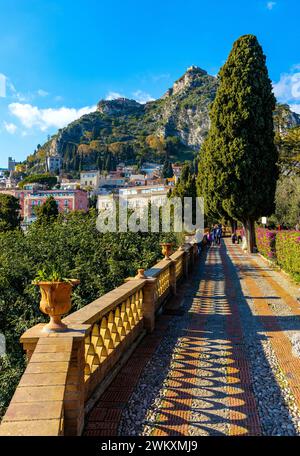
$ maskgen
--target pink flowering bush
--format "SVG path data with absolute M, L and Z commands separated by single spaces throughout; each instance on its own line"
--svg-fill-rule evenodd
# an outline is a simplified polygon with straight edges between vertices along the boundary
M 258 251 L 264 256 L 267 258 L 272 260 L 276 258 L 275 245 L 276 236 L 278 232 L 274 230 L 270 230 L 261 228 L 257 228 L 256 233 L 256 238 Z
M 276 259 L 279 266 L 284 270 L 292 275 L 296 280 L 300 282 L 300 231 L 281 231 L 277 233 L 275 245 L 276 249 Z

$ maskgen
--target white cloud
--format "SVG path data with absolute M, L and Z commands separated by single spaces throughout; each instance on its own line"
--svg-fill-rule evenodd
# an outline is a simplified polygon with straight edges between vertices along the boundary
M 9 123 L 5 121 L 4 122 L 3 124 L 5 129 L 9 134 L 14 134 L 16 132 L 17 128 L 17 126 L 13 123 Z
M 142 104 L 144 104 L 150 101 L 154 101 L 155 99 L 149 94 L 141 90 L 136 90 L 138 91 L 133 92 L 134 99 L 138 102 Z
M 292 111 L 298 114 L 300 114 L 300 103 L 298 104 L 290 104 L 290 107 Z
M 71 122 L 77 119 L 83 115 L 92 112 L 96 110 L 96 106 L 84 107 L 79 109 L 63 107 L 57 109 L 53 108 L 41 109 L 30 104 L 14 103 L 9 104 L 9 109 L 12 115 L 16 117 L 21 123 L 25 127 L 29 129 L 37 126 L 41 131 L 45 131 L 52 127 L 58 128 L 62 128 Z
M 0 96 L 1 98 L 5 98 L 6 96 L 6 82 L 7 78 L 6 77 L 4 74 L 0 73 Z
M 292 67 L 289 73 L 284 73 L 280 75 L 280 79 L 277 83 L 273 83 L 273 87 L 274 93 L 279 102 L 284 103 L 288 103 L 296 113 L 299 111 L 300 101 L 300 63 Z
M 46 91 L 42 89 L 39 89 L 37 92 L 38 95 L 42 97 L 45 97 L 49 95 L 50 94 Z
M 16 99 L 20 102 L 28 102 L 32 97 L 31 93 L 26 95 L 20 92 L 18 92 L 13 83 L 7 78 L 7 83 L 6 83 L 8 91 L 8 96 L 14 99 Z
M 300 72 L 296 70 L 300 70 L 300 65 L 298 64 L 293 66 L 289 73 L 284 73 L 280 75 L 280 79 L 277 83 L 273 83 L 273 87 L 275 95 L 279 100 L 283 102 L 287 102 L 293 100 L 300 100 Z
M 111 101 L 109 100 L 113 100 L 119 98 L 125 98 L 125 95 L 121 94 L 118 92 L 111 91 L 106 95 L 105 99 Z
M 268 11 L 269 10 L 272 10 L 276 4 L 277 3 L 273 1 L 269 1 L 266 6 L 267 6 Z
M 6 98 L 6 97 L 17 100 L 22 103 L 31 101 L 37 95 L 41 97 L 45 97 L 45 96 L 49 95 L 49 93 L 42 89 L 40 89 L 33 93 L 28 92 L 27 94 L 18 91 L 12 82 L 8 77 L 1 73 L 0 74 L 0 98 Z
M 141 90 L 137 90 L 131 94 L 134 99 L 138 102 L 142 104 L 143 104 L 149 101 L 153 101 L 154 99 L 151 95 Z M 107 100 L 112 100 L 120 98 L 126 98 L 126 96 L 125 95 L 118 92 L 113 91 L 109 91 L 105 98 Z

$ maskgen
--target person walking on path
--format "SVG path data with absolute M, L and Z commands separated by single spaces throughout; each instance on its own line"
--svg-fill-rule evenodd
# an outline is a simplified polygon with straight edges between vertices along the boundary
M 216 242 L 216 227 L 215 225 L 212 229 L 210 235 L 211 233 L 211 244 L 214 246 Z
M 214 226 L 211 232 L 212 241 L 212 245 L 217 245 L 218 243 L 218 225 L 214 225 Z
M 222 225 L 221 227 L 220 223 L 216 229 L 216 241 L 217 245 L 220 245 L 221 244 L 222 230 Z

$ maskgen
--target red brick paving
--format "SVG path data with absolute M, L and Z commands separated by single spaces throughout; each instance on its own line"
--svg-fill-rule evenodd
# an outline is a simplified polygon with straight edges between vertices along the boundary
M 130 359 L 122 369 L 108 388 L 101 397 L 96 405 L 87 418 L 84 433 L 83 435 L 90 436 L 116 436 L 118 427 L 122 416 L 122 411 L 126 406 L 139 380 L 140 375 L 158 346 L 163 336 L 171 317 L 163 314 L 157 322 L 154 332 L 150 335 L 146 336 L 144 340 L 139 345 Z
M 256 263 L 256 261 L 244 253 L 244 256 L 251 265 L 252 271 L 248 272 L 235 251 L 230 253 L 243 276 L 248 289 L 253 298 L 254 305 L 256 312 L 259 317 L 262 324 L 270 341 L 277 358 L 278 363 L 283 372 L 295 399 L 296 404 L 300 409 L 300 359 L 293 355 L 291 342 L 288 336 L 284 333 L 274 312 L 268 304 L 268 300 L 264 298 L 263 292 L 251 274 L 258 274 L 265 279 L 274 290 L 277 296 L 281 298 L 290 309 L 294 315 L 299 315 L 299 303 L 278 283 Z
M 262 431 L 252 382 L 251 371 L 245 347 L 239 307 L 233 282 L 227 260 L 227 252 L 242 277 L 253 299 L 255 308 L 271 341 L 280 366 L 289 382 L 292 391 L 300 408 L 300 360 L 292 355 L 290 341 L 281 329 L 279 322 L 263 297 L 262 291 L 251 274 L 247 272 L 239 256 L 242 252 L 236 247 L 227 243 L 219 248 L 210 249 L 200 282 L 198 291 L 194 294 L 189 325 L 172 362 L 167 384 L 155 422 L 150 425 L 151 429 L 150 434 L 157 436 L 168 436 L 196 434 L 201 435 L 261 435 Z M 146 336 L 132 356 L 100 399 L 88 417 L 84 434 L 88 436 L 115 436 L 124 410 L 136 386 L 143 371 L 163 338 L 172 317 L 164 314 L 158 320 L 153 334 Z M 299 304 L 271 277 L 253 260 L 245 254 L 246 262 L 251 263 L 251 268 L 273 288 L 275 294 L 281 297 L 295 315 L 300 315 Z M 222 261 L 220 266 L 226 285 L 226 296 L 221 298 L 222 293 L 219 289 L 213 266 L 217 264 L 218 258 Z M 198 406 L 195 415 L 194 399 L 206 402 L 205 408 Z M 185 285 L 185 296 L 192 296 L 188 285 Z M 196 271 L 195 280 L 199 280 L 199 271 Z M 214 329 L 214 321 L 219 325 Z M 216 298 L 220 293 L 220 301 Z

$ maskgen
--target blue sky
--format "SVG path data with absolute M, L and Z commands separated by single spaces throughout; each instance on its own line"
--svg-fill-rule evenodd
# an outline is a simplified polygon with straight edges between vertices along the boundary
M 205 69 L 211 74 L 216 74 L 226 59 L 233 43 L 240 35 L 250 33 L 257 35 L 267 57 L 267 62 L 276 95 L 281 102 L 289 102 L 300 114 L 300 57 L 299 53 L 300 31 L 299 23 L 300 9 L 300 0 L 186 0 L 71 0 L 0 0 L 0 167 L 7 165 L 7 157 L 11 155 L 21 161 L 51 134 L 75 118 L 93 109 L 99 99 L 115 97 L 119 94 L 142 102 L 159 97 L 184 73 L 188 66 L 197 65 Z

